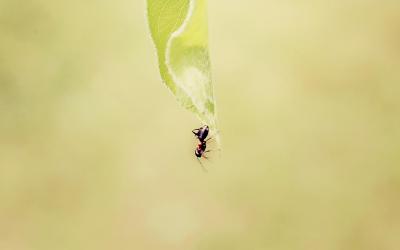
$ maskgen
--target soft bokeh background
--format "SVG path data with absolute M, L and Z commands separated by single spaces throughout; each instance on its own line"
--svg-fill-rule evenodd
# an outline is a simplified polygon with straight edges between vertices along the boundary
M 0 0 L 0 250 L 175 249 L 254 249 L 295 250 L 325 249 L 396 250 L 400 244 L 400 2 L 391 0 L 303 1 L 209 1 L 210 41 L 213 71 L 223 149 L 220 157 L 214 152 L 211 162 L 203 162 L 210 171 L 204 174 L 193 154 L 195 142 L 190 130 L 201 125 L 188 111 L 179 107 L 160 79 L 154 49 L 147 30 L 144 0 L 96 1 Z

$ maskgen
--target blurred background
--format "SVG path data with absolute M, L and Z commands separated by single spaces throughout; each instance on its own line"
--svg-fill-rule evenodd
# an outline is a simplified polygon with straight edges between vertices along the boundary
M 233 1 L 229 0 L 209 1 L 210 47 L 223 153 L 211 153 L 211 160 L 202 162 L 209 171 L 204 173 L 193 155 L 196 143 L 190 130 L 202 126 L 192 114 L 180 107 L 161 81 L 154 48 L 147 28 L 144 0 L 96 1 L 0 0 L 0 250 L 171 249 L 251 249 L 298 250 L 323 249 L 398 250 L 400 242 L 400 2 L 388 0 L 312 1 Z

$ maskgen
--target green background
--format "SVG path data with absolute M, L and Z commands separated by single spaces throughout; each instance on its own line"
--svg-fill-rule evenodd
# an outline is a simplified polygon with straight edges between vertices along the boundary
M 204 174 L 194 156 L 195 141 L 190 130 L 201 126 L 193 114 L 180 107 L 160 79 L 154 47 L 150 38 L 145 15 L 145 1 L 100 1 L 0 0 L 0 250 L 171 249 L 252 249 L 297 250 L 324 249 L 397 250 L 400 243 L 400 3 L 396 1 L 310 1 L 233 1 L 229 0 L 209 1 L 210 51 L 222 147 L 221 157 L 215 150 L 204 164 L 210 171 Z

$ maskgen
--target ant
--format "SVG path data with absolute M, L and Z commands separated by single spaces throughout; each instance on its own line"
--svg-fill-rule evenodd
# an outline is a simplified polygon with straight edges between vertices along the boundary
M 195 154 L 199 162 L 205 171 L 207 171 L 206 170 L 200 161 L 199 158 L 203 157 L 203 158 L 207 159 L 207 157 L 203 154 L 205 153 L 210 151 L 211 150 L 206 150 L 207 145 L 206 144 L 211 138 L 206 139 L 208 135 L 209 131 L 209 127 L 206 125 L 204 125 L 204 126 L 197 129 L 192 130 L 192 133 L 196 136 L 199 141 L 199 142 L 196 149 L 195 150 Z

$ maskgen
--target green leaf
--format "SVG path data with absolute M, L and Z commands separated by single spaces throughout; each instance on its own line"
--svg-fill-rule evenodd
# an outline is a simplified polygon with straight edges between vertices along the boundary
M 212 128 L 216 129 L 216 121 L 215 104 L 211 79 L 210 64 L 208 44 L 207 9 L 206 0 L 147 0 L 147 15 L 151 33 L 157 52 L 161 77 L 166 85 L 176 97 L 179 103 L 186 108 L 195 113 L 202 123 L 207 124 Z

